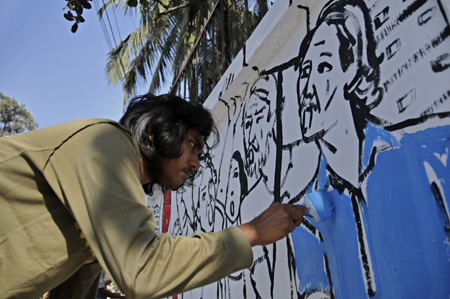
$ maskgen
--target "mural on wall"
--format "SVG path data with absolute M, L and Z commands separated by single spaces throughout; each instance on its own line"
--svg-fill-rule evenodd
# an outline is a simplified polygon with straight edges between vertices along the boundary
M 272 245 L 253 248 L 254 262 L 251 268 L 233 274 L 214 284 L 182 294 L 176 298 L 444 298 L 450 294 L 450 171 L 448 163 L 450 131 L 450 28 L 443 1 L 436 0 L 369 0 L 301 1 L 285 2 L 289 24 L 299 27 L 300 36 L 288 35 L 293 42 L 279 41 L 280 49 L 267 54 L 260 65 L 251 65 L 251 59 L 231 64 L 242 64 L 229 72 L 214 101 L 215 109 L 223 112 L 218 119 L 221 135 L 221 145 L 205 160 L 193 186 L 187 186 L 162 201 L 153 200 L 151 206 L 159 216 L 163 232 L 180 235 L 214 231 L 249 221 L 274 201 L 301 204 L 305 194 L 321 189 L 335 190 L 336 215 L 318 224 L 307 219 L 287 238 Z M 237 74 L 243 70 L 248 74 L 243 81 Z M 292 19 L 297 14 L 304 17 Z

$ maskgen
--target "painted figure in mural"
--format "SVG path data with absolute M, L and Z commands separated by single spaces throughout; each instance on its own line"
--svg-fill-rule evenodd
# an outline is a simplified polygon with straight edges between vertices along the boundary
M 201 177 L 201 181 L 198 187 L 198 192 L 195 194 L 193 194 L 193 198 L 198 197 L 199 199 L 199 209 L 203 212 L 200 219 L 201 227 L 202 232 L 210 232 L 214 231 L 214 225 L 215 221 L 214 217 L 215 213 L 215 202 L 217 191 L 217 172 L 213 164 L 210 156 L 204 158 L 203 164 L 201 168 L 202 170 L 202 174 L 198 176 Z
M 243 222 L 249 219 L 259 212 L 260 205 L 272 204 L 275 200 L 274 189 L 276 146 L 276 132 L 277 80 L 275 74 L 259 74 L 256 80 L 252 82 L 246 92 L 241 113 L 241 122 L 243 141 L 244 168 L 247 185 L 247 192 L 241 201 L 241 210 L 246 212 L 239 212 Z M 276 298 L 276 294 L 281 291 L 297 294 L 297 288 L 295 276 L 295 266 L 291 269 L 293 254 L 290 250 L 291 246 L 289 237 L 281 242 L 258 248 L 254 250 L 255 262 L 250 269 L 248 277 L 251 287 L 247 287 L 247 293 L 258 298 Z M 275 267 L 275 264 L 285 265 L 285 267 Z
M 217 174 L 210 156 L 209 155 L 204 157 L 200 164 L 201 165 L 192 183 L 173 193 L 173 197 L 171 203 L 171 222 L 172 220 L 171 231 L 172 235 L 179 235 L 190 236 L 200 232 L 211 232 L 215 230 L 215 211 L 217 180 Z M 216 230 L 223 228 L 221 227 Z
M 247 180 L 244 168 L 244 163 L 240 151 L 234 151 L 229 165 L 227 179 L 228 177 L 227 184 L 223 191 L 225 195 L 224 200 L 217 203 L 221 205 L 222 218 L 224 219 L 224 227 L 231 225 L 238 225 L 242 223 L 241 214 L 241 205 L 248 191 Z
M 370 110 L 380 102 L 383 94 L 378 86 L 379 78 L 379 64 L 381 60 L 375 53 L 375 43 L 367 9 L 363 1 L 333 1 L 323 8 L 315 28 L 308 32 L 301 45 L 300 52 L 298 91 L 300 121 L 302 140 L 307 143 L 312 142 L 316 143 L 322 153 L 317 176 L 311 184 L 311 190 L 330 187 L 339 190 L 351 205 L 346 208 L 353 214 L 339 219 L 351 219 L 356 227 L 353 238 L 359 249 L 353 256 L 353 261 L 348 260 L 346 268 L 353 264 L 353 270 L 359 269 L 368 296 L 373 296 L 376 290 L 372 264 L 365 229 L 366 224 L 364 218 L 365 200 L 360 188 L 362 174 L 361 163 L 361 155 L 365 126 L 368 120 Z M 350 253 L 356 250 L 352 244 L 348 244 Z M 327 279 L 337 284 L 333 275 Z M 355 291 L 353 295 L 360 298 L 362 294 Z M 350 223 L 341 223 L 342 228 L 348 227 Z M 324 281 L 324 286 L 332 287 L 328 281 Z M 324 290 L 331 294 L 332 289 Z M 306 274 L 300 274 L 301 280 Z
M 174 237 L 156 233 L 154 215 L 145 205 L 145 196 L 142 186 L 151 182 L 176 191 L 199 170 L 202 153 L 209 151 L 208 138 L 215 129 L 210 112 L 198 104 L 190 103 L 172 95 L 153 96 L 149 94 L 132 100 L 119 124 L 110 120 L 96 119 L 81 120 L 1 139 L 0 167 L 2 175 L 0 198 L 2 208 L 0 212 L 0 256 L 6 257 L 0 265 L 0 289 L 5 297 L 38 297 L 62 283 L 71 282 L 71 276 L 81 267 L 93 267 L 91 262 L 97 258 L 100 265 L 86 280 L 92 286 L 102 267 L 129 298 L 158 298 L 178 294 L 190 289 L 211 283 L 253 264 L 251 246 L 264 246 L 283 238 L 301 224 L 305 208 L 283 204 L 274 204 L 252 221 L 217 232 L 198 234 L 193 237 Z M 72 292 L 84 292 L 84 289 L 66 288 Z
M 222 227 L 227 227 L 231 225 L 239 225 L 242 221 L 240 215 L 242 201 L 245 197 L 247 190 L 247 186 L 245 172 L 243 166 L 243 161 L 239 151 L 234 151 L 228 164 L 225 162 L 223 166 L 225 170 L 226 185 L 221 186 L 217 200 L 216 218 Z M 247 285 L 248 280 L 246 271 L 244 270 L 229 275 L 217 283 L 217 288 L 214 293 L 209 295 L 217 294 L 217 299 L 235 298 L 237 293 L 239 297 L 247 298 Z M 228 160 L 229 156 L 225 154 L 224 158 Z
M 214 225 L 215 221 L 214 217 L 215 213 L 215 205 L 217 182 L 217 173 L 213 164 L 210 156 L 205 156 L 201 162 L 201 166 L 192 185 L 192 197 L 188 196 L 183 197 L 181 204 L 185 207 L 186 214 L 190 216 L 189 226 L 190 224 L 193 232 L 210 232 L 214 231 Z M 191 201 L 189 204 L 186 200 Z
M 245 168 L 250 189 L 262 179 L 269 192 L 273 193 L 273 188 L 267 181 L 271 175 L 268 176 L 264 168 L 268 165 L 267 161 L 270 156 L 274 154 L 271 150 L 273 147 L 275 137 L 275 118 L 276 96 L 276 89 L 277 83 L 274 75 L 264 75 L 259 77 L 252 85 L 245 100 L 242 115 L 242 120 L 244 144 Z
M 217 231 L 236 224 L 231 224 L 227 226 L 215 228 L 217 176 L 217 172 L 214 166 L 210 155 L 205 155 L 200 163 L 200 168 L 196 174 L 195 178 L 190 186 L 186 186 L 181 190 L 175 192 L 177 199 L 171 202 L 173 207 L 174 205 L 178 213 L 172 214 L 176 217 L 177 225 L 173 227 L 179 226 L 183 229 L 175 234 L 178 235 L 191 236 L 197 233 Z M 208 291 L 207 287 L 200 287 L 182 294 L 177 297 L 185 299 L 190 298 L 195 299 L 200 298 L 204 298 Z
M 449 212 L 443 206 L 449 206 L 445 194 L 449 192 L 448 172 L 446 158 L 436 158 L 449 151 L 449 127 L 441 127 L 410 135 L 395 130 L 399 127 L 377 117 L 371 112 L 383 100 L 383 92 L 379 86 L 381 57 L 376 55 L 376 47 L 369 12 L 363 1 L 330 1 L 321 11 L 316 25 L 307 35 L 301 44 L 298 86 L 299 116 L 303 142 L 316 144 L 321 152 L 316 176 L 310 184 L 308 192 L 323 188 L 333 188 L 340 192 L 340 198 L 336 198 L 337 218 L 315 225 L 320 233 L 302 227 L 293 232 L 300 283 L 300 290 L 305 296 L 319 292 L 342 298 L 357 298 L 382 296 L 409 297 L 392 286 L 393 277 L 405 276 L 416 285 L 421 283 L 410 273 L 419 273 L 421 268 L 431 270 L 440 261 L 446 261 L 436 273 L 449 273 L 448 260 L 445 253 L 448 249 L 448 231 L 436 227 L 448 227 Z M 421 259 L 419 264 L 401 265 L 402 271 L 397 263 L 405 254 Z M 415 252 L 419 247 L 433 256 L 432 264 L 424 266 L 427 262 Z M 440 181 L 440 188 L 430 188 L 430 176 L 424 168 L 427 164 L 432 166 L 433 182 Z M 426 234 L 443 242 L 434 249 L 425 249 L 430 239 Z M 427 221 L 411 206 L 427 206 Z M 308 261 L 302 257 L 307 252 L 323 253 L 323 258 L 310 256 Z M 323 263 L 324 273 L 307 270 Z M 318 237 L 318 241 L 307 240 L 312 231 Z M 374 255 L 389 250 L 388 258 Z M 391 191 L 380 190 L 379 186 L 393 187 Z M 419 231 L 420 237 L 407 237 Z M 409 207 L 402 211 L 400 202 Z M 402 222 L 390 220 L 406 217 Z M 297 242 L 296 237 L 302 238 L 302 245 Z M 426 290 L 417 290 L 426 297 Z M 414 171 L 402 172 L 412 166 Z M 406 218 L 423 220 L 411 222 Z M 434 190 L 439 190 L 439 196 L 434 195 Z M 387 194 L 393 197 L 390 201 L 386 199 Z M 385 247 L 374 250 L 374 246 Z M 311 264 L 311 260 L 316 260 L 317 264 Z M 352 280 L 351 286 L 345 281 Z M 417 189 L 415 194 L 411 189 Z M 403 292 L 408 288 L 403 286 Z

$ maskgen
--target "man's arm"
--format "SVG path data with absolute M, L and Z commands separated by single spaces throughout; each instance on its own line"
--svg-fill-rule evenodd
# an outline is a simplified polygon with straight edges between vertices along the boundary
M 251 246 L 268 244 L 284 237 L 301 223 L 302 209 L 291 205 L 274 204 L 259 216 L 240 227 L 231 227 L 219 232 L 198 234 L 191 237 L 172 237 L 166 234 L 156 234 L 153 212 L 145 206 L 143 189 L 140 184 L 139 154 L 128 136 L 118 128 L 108 124 L 100 124 L 88 128 L 73 136 L 57 149 L 50 159 L 45 174 L 55 191 L 80 225 L 82 232 L 100 263 L 127 296 L 134 298 L 150 298 L 165 297 L 214 282 L 234 272 L 251 266 L 253 260 Z
M 302 223 L 303 213 L 308 209 L 303 206 L 287 204 L 274 203 L 267 209 L 251 221 L 242 225 L 238 226 L 244 233 L 252 246 L 261 245 L 267 245 L 275 242 L 283 238 L 293 231 L 298 226 Z
M 79 225 L 83 235 L 104 269 L 126 295 L 133 298 L 153 298 L 166 297 L 216 281 L 234 272 L 251 266 L 253 259 L 250 243 L 244 233 L 235 226 L 219 232 L 198 234 L 192 237 L 172 237 L 166 234 L 155 234 L 155 222 L 153 214 L 145 205 L 145 195 L 140 184 L 139 155 L 126 133 L 109 124 L 100 124 L 88 128 L 74 135 L 58 148 L 50 158 L 45 171 L 45 175 L 57 195 L 71 213 Z

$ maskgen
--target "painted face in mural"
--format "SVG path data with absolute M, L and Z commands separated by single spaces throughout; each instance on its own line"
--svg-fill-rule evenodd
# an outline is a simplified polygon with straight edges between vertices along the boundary
M 193 196 L 194 206 L 194 210 L 195 218 L 198 221 L 202 231 L 209 232 L 213 230 L 214 226 L 214 221 L 216 190 L 216 174 L 212 164 L 205 161 L 203 161 L 200 169 L 198 174 L 198 178 L 194 182 Z
M 339 54 L 340 41 L 336 32 L 335 26 L 322 23 L 315 32 L 310 42 L 309 47 L 304 56 L 303 62 L 301 66 L 298 85 L 299 97 L 299 109 L 301 125 L 301 129 L 304 141 L 308 142 L 322 137 L 339 124 L 339 118 L 346 117 L 351 117 L 349 104 L 345 101 L 344 92 L 344 85 L 353 78 L 356 72 L 354 64 L 350 65 L 344 73 Z
M 261 76 L 250 90 L 250 95 L 247 101 L 243 121 L 244 133 L 245 165 L 248 177 L 259 178 L 261 169 L 266 163 L 268 152 L 268 138 L 270 138 L 274 123 L 274 119 L 272 106 L 276 100 L 276 84 L 273 76 Z
M 235 222 L 239 212 L 240 206 L 240 202 L 241 194 L 239 176 L 240 176 L 239 171 L 239 167 L 238 162 L 234 159 L 231 160 L 229 179 L 226 202 L 226 213 L 231 223 Z
M 247 180 L 244 171 L 243 161 L 241 155 L 239 151 L 234 151 L 230 164 L 227 189 L 226 189 L 225 212 L 230 224 L 241 224 L 236 222 L 240 214 L 242 200 L 245 195 L 247 191 Z

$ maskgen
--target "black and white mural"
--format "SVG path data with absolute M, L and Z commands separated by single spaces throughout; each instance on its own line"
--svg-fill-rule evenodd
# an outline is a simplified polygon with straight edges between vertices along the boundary
M 206 161 L 194 185 L 181 192 L 168 194 L 161 201 L 153 200 L 162 230 L 175 235 L 214 231 L 249 221 L 273 202 L 302 204 L 305 194 L 321 189 L 333 190 L 336 215 L 318 224 L 307 219 L 289 237 L 272 245 L 254 248 L 254 263 L 250 269 L 235 273 L 217 283 L 177 296 L 181 298 L 446 298 L 450 295 L 450 168 L 448 163 L 450 132 L 450 32 L 448 13 L 449 2 L 441 0 L 370 0 L 300 1 L 278 0 L 271 9 L 205 104 L 212 110 L 220 127 L 221 144 Z

